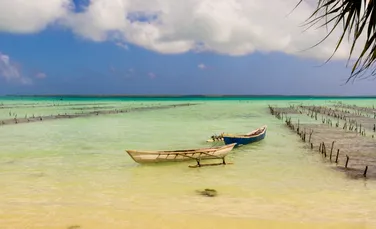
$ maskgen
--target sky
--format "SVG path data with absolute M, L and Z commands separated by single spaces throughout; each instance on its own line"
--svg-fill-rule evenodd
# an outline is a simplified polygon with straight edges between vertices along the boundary
M 315 0 L 307 0 L 294 10 L 297 0 L 143 0 L 0 0 L 0 95 L 13 94 L 251 94 L 265 95 L 270 94 L 295 95 L 374 95 L 374 80 L 365 80 L 344 84 L 350 74 L 351 66 L 346 66 L 350 46 L 346 42 L 342 45 L 330 62 L 324 63 L 331 55 L 341 32 L 337 29 L 331 36 L 318 46 L 311 48 L 327 34 L 327 29 L 314 27 L 307 30 L 302 25 L 315 8 Z

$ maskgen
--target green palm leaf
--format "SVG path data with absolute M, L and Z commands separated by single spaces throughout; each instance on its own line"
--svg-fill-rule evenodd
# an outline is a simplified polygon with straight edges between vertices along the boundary
M 351 74 L 346 82 L 347 83 L 352 79 L 369 77 L 370 76 L 376 76 L 376 70 L 374 67 L 376 60 L 376 17 L 375 0 L 318 0 L 316 8 L 312 14 L 307 19 L 304 25 L 311 27 L 323 21 L 323 22 L 319 27 L 327 26 L 332 26 L 327 35 L 313 47 L 317 46 L 330 36 L 341 22 L 343 26 L 343 31 L 339 38 L 332 54 L 326 62 L 330 60 L 336 52 L 342 43 L 347 32 L 348 38 L 351 43 L 351 48 L 349 52 L 348 64 L 352 56 L 356 45 L 359 43 L 359 39 L 362 34 L 366 34 L 366 40 L 364 44 L 361 44 L 362 50 L 352 67 Z M 294 9 L 298 7 L 304 0 L 299 0 Z M 371 74 L 365 74 L 367 70 L 371 70 Z

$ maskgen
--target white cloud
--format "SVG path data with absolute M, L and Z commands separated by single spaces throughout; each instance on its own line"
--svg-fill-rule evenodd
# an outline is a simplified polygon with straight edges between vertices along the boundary
M 32 84 L 32 80 L 29 78 L 22 75 L 20 67 L 15 63 L 12 61 L 8 55 L 2 54 L 0 51 L 0 77 L 4 78 L 8 82 L 14 82 L 24 84 Z
M 130 48 L 125 44 L 120 42 L 116 42 L 115 45 L 123 49 L 127 50 Z
M 47 77 L 47 74 L 43 72 L 39 72 L 34 76 L 39 79 L 43 79 Z
M 230 55 L 245 55 L 256 51 L 267 52 L 282 52 L 295 55 L 326 59 L 332 52 L 339 37 L 337 31 L 323 43 L 315 48 L 303 51 L 315 44 L 327 34 L 326 28 L 316 29 L 311 29 L 303 33 L 302 24 L 312 12 L 315 6 L 308 1 L 301 4 L 293 13 L 289 14 L 298 1 L 294 0 L 187 0 L 183 1 L 169 0 L 152 1 L 148 0 L 92 0 L 86 11 L 78 13 L 68 10 L 68 0 L 40 0 L 36 1 L 24 0 L 0 0 L 0 31 L 13 32 L 34 32 L 39 31 L 55 21 L 73 30 L 73 32 L 83 37 L 97 42 L 111 40 L 118 44 L 130 43 L 162 53 L 181 53 L 189 51 L 212 51 L 218 53 Z M 349 45 L 343 45 L 337 53 L 336 58 L 347 58 Z
M 156 74 L 152 72 L 149 72 L 148 75 L 150 79 L 152 79 L 156 78 Z
M 19 33 L 31 33 L 38 32 L 44 29 L 48 25 L 65 16 L 69 8 L 70 0 L 37 0 L 33 1 L 27 0 L 0 0 L 0 31 L 6 32 Z
M 202 70 L 207 68 L 207 66 L 206 65 L 201 63 L 201 64 L 198 65 L 198 68 L 202 69 Z

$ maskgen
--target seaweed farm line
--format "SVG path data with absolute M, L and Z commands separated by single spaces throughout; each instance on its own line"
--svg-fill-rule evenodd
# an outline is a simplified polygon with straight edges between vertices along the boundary
M 376 159 L 375 155 L 376 149 L 376 140 L 374 139 L 376 119 L 368 113 L 374 111 L 372 110 L 351 106 L 342 107 L 350 110 L 339 109 L 337 104 L 336 108 L 321 106 L 308 106 L 298 105 L 300 106 L 291 105 L 288 107 L 277 108 L 269 105 L 270 113 L 279 119 L 283 120 L 289 128 L 298 134 L 303 142 L 308 143 L 308 147 L 314 152 L 320 153 L 325 160 L 336 165 L 334 168 L 344 172 L 351 178 L 376 178 Z M 304 114 L 318 123 L 306 123 L 301 121 Z M 294 121 L 290 117 L 294 115 Z M 319 116 L 322 120 L 317 120 Z
M 18 124 L 43 121 L 61 119 L 67 119 L 85 117 L 102 115 L 115 114 L 132 112 L 137 111 L 143 111 L 152 110 L 165 109 L 188 106 L 197 105 L 193 103 L 184 103 L 182 104 L 174 104 L 154 106 L 145 107 L 125 108 L 119 108 L 108 110 L 108 107 L 100 107 L 96 106 L 90 107 L 81 107 L 82 112 L 68 113 L 53 115 L 35 116 L 34 114 L 30 116 L 26 114 L 24 117 L 20 117 L 15 113 L 9 112 L 9 116 L 14 116 L 14 118 L 0 120 L 0 126 L 5 125 Z M 93 111 L 89 111 L 83 112 L 89 109 L 93 109 Z M 107 110 L 101 110 L 105 108 Z M 76 108 L 70 108 L 73 109 L 78 109 Z

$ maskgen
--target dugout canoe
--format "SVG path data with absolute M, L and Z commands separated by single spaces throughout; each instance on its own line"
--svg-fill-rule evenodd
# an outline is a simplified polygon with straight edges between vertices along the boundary
M 141 150 L 125 150 L 133 160 L 138 163 L 145 163 L 168 162 L 175 162 L 191 160 L 195 160 L 218 159 L 222 159 L 227 156 L 228 153 L 233 149 L 236 144 L 230 144 L 219 146 L 204 148 L 194 149 L 172 150 L 161 150 L 157 151 Z

